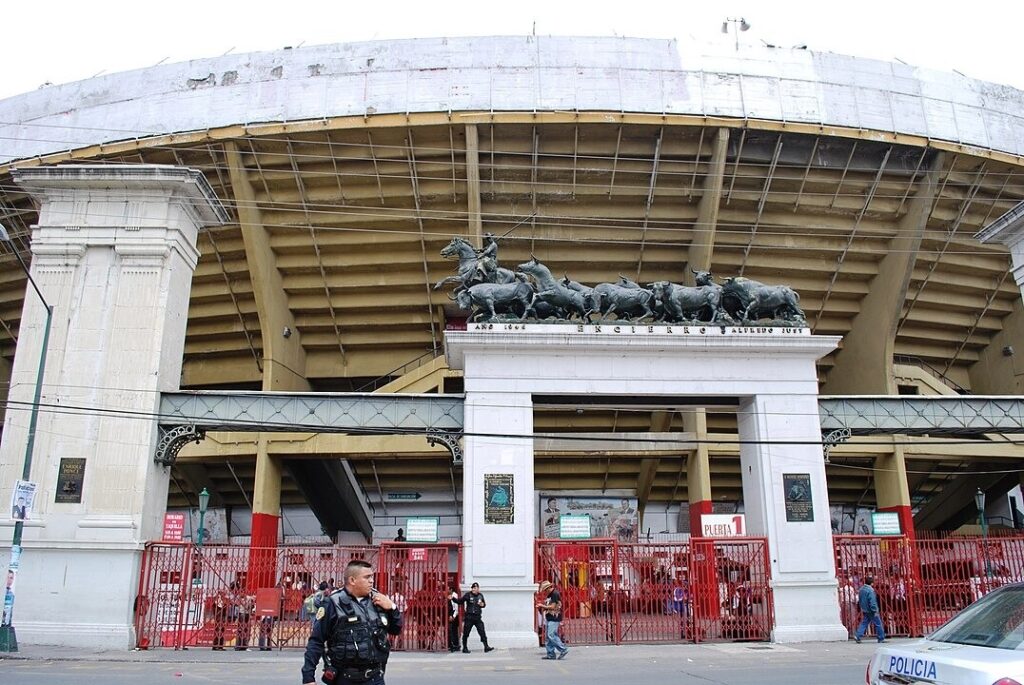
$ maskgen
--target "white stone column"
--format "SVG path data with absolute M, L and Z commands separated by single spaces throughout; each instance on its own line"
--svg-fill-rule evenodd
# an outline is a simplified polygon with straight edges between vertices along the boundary
M 39 222 L 33 227 L 31 273 L 54 311 L 31 476 L 39 486 L 32 520 L 26 523 L 14 617 L 21 643 L 72 645 L 100 649 L 124 649 L 133 645 L 133 606 L 143 543 L 159 538 L 166 501 L 168 470 L 154 463 L 160 393 L 179 388 L 191 279 L 199 256 L 195 240 L 200 226 L 223 222 L 228 217 L 200 172 L 176 167 L 92 165 L 37 168 L 15 171 L 15 180 L 40 202 Z M 45 312 L 32 293 L 27 293 L 12 377 L 11 401 L 31 404 Z M 0 493 L 9 493 L 22 468 L 29 411 L 8 411 L 0 451 Z M 86 459 L 81 503 L 54 503 L 61 457 Z M 13 524 L 0 520 L 0 539 L 9 540 Z
M 742 401 L 737 414 L 745 516 L 750 535 L 768 537 L 775 615 L 774 642 L 848 640 L 847 630 L 840 622 L 828 497 L 823 457 L 815 378 L 811 375 L 802 393 L 798 383 L 787 384 L 790 392 L 783 394 L 760 394 Z M 786 474 L 809 477 L 812 521 L 788 520 L 784 478 Z M 806 359 L 806 374 L 815 374 L 814 359 Z M 805 511 L 793 511 L 793 518 L 807 518 Z M 795 510 L 805 506 L 798 502 L 792 505 Z
M 463 530 L 465 591 L 472 582 L 479 582 L 487 603 L 483 616 L 491 646 L 510 647 L 528 647 L 537 645 L 534 629 L 533 594 L 536 588 L 533 576 L 535 510 L 533 442 L 531 438 L 518 439 L 501 436 L 531 436 L 533 431 L 533 407 L 530 393 L 520 392 L 476 391 L 472 382 L 466 384 L 463 486 Z M 492 474 L 512 475 L 514 503 L 512 523 L 486 523 L 485 518 L 485 477 Z M 478 357 L 467 354 L 466 365 L 485 376 L 487 366 L 504 363 L 499 356 L 485 355 Z M 488 384 L 485 380 L 475 387 Z

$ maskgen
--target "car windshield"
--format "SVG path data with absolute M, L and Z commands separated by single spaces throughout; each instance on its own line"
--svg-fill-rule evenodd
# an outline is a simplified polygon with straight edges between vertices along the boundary
M 929 639 L 935 641 L 1012 650 L 1018 650 L 1024 648 L 1024 585 L 1005 588 L 987 595 L 964 610 L 932 634 Z

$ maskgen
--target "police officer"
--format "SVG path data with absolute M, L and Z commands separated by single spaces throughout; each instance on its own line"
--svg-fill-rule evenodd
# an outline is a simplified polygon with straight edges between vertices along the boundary
M 374 591 L 372 580 L 374 573 L 370 563 L 360 560 L 352 560 L 345 569 L 345 587 L 331 594 L 326 602 L 317 611 L 311 634 L 307 643 L 301 681 L 306 685 L 314 685 L 316 665 L 326 650 L 330 663 L 322 679 L 335 684 L 360 683 L 367 685 L 384 685 L 384 673 L 390 652 L 389 635 L 398 635 L 402 628 L 402 616 L 396 605 L 389 597 Z
M 482 617 L 482 609 L 487 605 L 484 597 L 480 592 L 479 584 L 475 582 L 471 585 L 471 591 L 464 594 L 457 602 L 465 606 L 465 615 L 463 624 L 462 643 L 462 653 L 470 653 L 467 643 L 471 629 L 475 626 L 484 648 L 484 652 L 491 652 L 494 648 L 489 646 Z

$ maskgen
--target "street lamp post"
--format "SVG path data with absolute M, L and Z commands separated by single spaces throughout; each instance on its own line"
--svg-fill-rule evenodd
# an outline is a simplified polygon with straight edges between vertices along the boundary
M 197 547 L 201 550 L 204 540 L 205 534 L 204 523 L 209 503 L 210 495 L 206 488 L 204 487 L 198 496 L 199 502 L 199 515 L 200 513 Z
M 0 241 L 8 243 L 46 311 L 46 317 L 32 405 L 27 439 L 23 463 L 22 480 L 29 481 L 30 475 L 38 416 L 53 310 L 41 293 L 28 268 L 4 227 L 0 224 Z M 17 573 L 20 566 L 21 546 L 24 524 L 24 520 L 17 520 L 14 529 L 4 602 L 4 617 L 0 629 L 0 652 L 18 652 L 15 628 L 13 624 L 13 613 Z
M 975 503 L 979 513 L 982 532 L 983 544 L 983 555 L 986 579 L 991 577 L 991 568 L 988 556 L 987 537 L 987 524 L 985 514 L 985 507 L 986 495 L 979 487 L 974 495 Z

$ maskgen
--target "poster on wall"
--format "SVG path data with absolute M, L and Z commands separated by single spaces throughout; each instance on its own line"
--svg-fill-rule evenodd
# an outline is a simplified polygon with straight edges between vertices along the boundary
M 514 524 L 514 474 L 485 474 L 484 479 L 484 524 Z
M 54 503 L 81 503 L 86 461 L 86 458 L 60 458 Z
M 783 485 L 786 516 L 787 522 L 810 522 L 814 521 L 813 512 L 813 502 L 810 481 L 810 474 L 783 474 Z
M 205 517 L 201 517 L 197 509 L 189 509 L 189 540 L 197 541 L 201 518 L 204 530 L 203 543 L 228 543 L 228 529 L 225 508 L 211 508 L 206 512 Z
M 37 484 L 29 481 L 17 480 L 12 492 L 11 503 L 11 518 L 17 521 L 23 521 L 31 519 L 35 496 L 37 489 Z
M 563 515 L 589 515 L 591 536 L 595 538 L 613 537 L 622 542 L 636 542 L 639 528 L 636 499 L 628 497 L 576 496 L 562 496 L 549 493 L 541 493 L 538 509 L 540 513 L 539 530 L 541 536 L 548 539 L 557 539 L 561 537 L 561 529 L 560 522 Z

